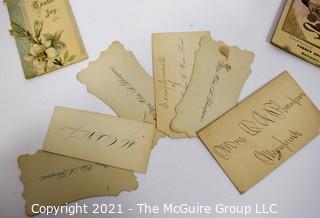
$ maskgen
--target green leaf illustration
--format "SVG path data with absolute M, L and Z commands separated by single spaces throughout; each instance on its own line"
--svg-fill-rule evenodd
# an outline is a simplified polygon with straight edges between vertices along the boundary
M 21 26 L 13 22 L 11 24 L 12 30 L 22 33 L 22 32 L 26 32 L 26 30 Z
M 62 48 L 66 47 L 65 43 L 61 41 L 54 41 L 53 39 L 52 43 L 52 47 L 54 47 L 56 49 L 64 49 Z
M 52 39 L 54 41 L 59 41 L 63 32 L 63 30 L 60 30 L 62 31 L 55 32 Z
M 55 59 L 53 63 L 54 64 L 59 66 L 63 66 L 63 64 L 60 60 L 56 59 Z
M 52 40 L 53 36 L 52 34 L 48 33 L 44 33 L 43 36 L 45 40 Z
M 10 29 L 10 34 L 15 37 L 26 37 L 26 33 L 24 32 L 20 32 L 13 29 L 11 31 Z
M 76 56 L 77 55 L 73 55 L 69 57 L 67 61 L 70 62 L 74 60 Z
M 34 31 L 36 39 L 39 39 L 40 36 L 43 28 L 43 21 L 39 21 L 37 19 L 34 23 Z
M 66 61 L 68 59 L 69 55 L 68 49 L 64 54 L 64 60 Z
M 28 40 L 31 44 L 38 44 L 40 43 L 35 40 L 37 39 L 34 39 L 34 38 L 28 30 L 26 34 L 28 34 L 26 36 Z

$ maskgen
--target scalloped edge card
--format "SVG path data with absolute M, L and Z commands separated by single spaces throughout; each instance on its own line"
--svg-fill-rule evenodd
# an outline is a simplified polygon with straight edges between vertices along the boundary
M 95 61 L 90 63 L 88 67 L 77 74 L 77 78 L 82 84 L 86 85 L 88 92 L 96 96 L 113 109 L 113 110 L 119 117 L 156 124 L 156 113 L 155 102 L 154 83 L 153 78 L 149 75 L 147 73 L 139 63 L 132 52 L 126 50 L 120 42 L 116 41 L 106 50 L 102 52 L 99 58 Z M 157 130 L 155 135 L 154 144 L 156 144 L 159 138 L 166 136 L 158 130 Z
M 248 51 L 242 50 L 235 46 L 228 46 L 221 41 L 216 41 L 207 36 L 201 38 L 199 50 L 195 53 L 195 61 L 192 76 L 184 96 L 176 107 L 176 116 L 172 119 L 171 127 L 174 131 L 187 134 L 190 137 L 197 137 L 196 131 L 202 128 L 231 108 L 237 103 L 243 86 L 251 71 L 250 68 L 254 58 L 254 54 Z
M 39 150 L 33 155 L 26 154 L 22 155 L 18 158 L 18 163 L 21 170 L 21 174 L 20 178 L 24 186 L 23 195 L 26 201 L 25 210 L 28 216 L 36 215 L 32 211 L 32 205 L 37 204 L 43 206 L 61 206 L 79 200 L 91 197 L 104 196 L 117 196 L 124 191 L 132 191 L 138 188 L 137 178 L 132 171 L 125 170 L 108 166 L 98 164 L 81 160 L 46 152 Z
M 157 128 L 168 135 L 172 138 L 183 138 L 187 137 L 186 135 L 172 131 L 170 127 L 171 120 L 175 117 L 175 108 L 183 96 L 189 84 L 193 68 L 195 51 L 199 48 L 199 43 L 202 36 L 210 36 L 210 32 L 191 32 L 169 33 L 156 33 L 152 34 L 152 42 L 153 64 L 155 89 L 156 103 Z

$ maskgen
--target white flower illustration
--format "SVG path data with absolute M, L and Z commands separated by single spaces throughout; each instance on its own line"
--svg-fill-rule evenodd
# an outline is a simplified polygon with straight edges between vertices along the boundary
M 54 68 L 55 66 L 54 62 L 57 57 L 59 57 L 59 51 L 52 47 L 47 48 L 43 45 L 34 44 L 30 49 L 28 53 L 25 57 L 25 60 L 32 63 L 36 71 L 40 73 L 45 72 L 50 68 Z

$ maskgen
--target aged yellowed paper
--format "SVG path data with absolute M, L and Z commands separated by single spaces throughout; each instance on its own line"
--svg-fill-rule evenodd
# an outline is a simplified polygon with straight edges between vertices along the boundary
M 203 129 L 198 133 L 199 137 L 216 160 L 223 169 L 240 193 L 244 193 L 281 164 L 319 134 L 320 124 L 320 114 L 319 110 L 311 101 L 304 92 L 286 71 L 279 76 L 257 91 L 231 110 Z
M 155 129 L 155 125 L 116 117 L 102 114 L 83 111 L 59 107 L 56 107 L 54 112 L 44 144 L 43 149 L 50 152 L 108 165 L 140 172 L 146 172 L 150 153 L 153 141 Z
M 15 38 L 24 72 L 25 78 L 29 79 L 58 69 L 80 61 L 87 58 L 86 52 L 76 23 L 70 5 L 69 0 L 49 0 L 43 1 L 21 0 L 6 0 L 12 28 L 10 32 Z
M 194 67 L 190 82 L 184 96 L 180 102 L 176 107 L 176 117 L 172 120 L 171 127 L 175 131 L 186 134 L 190 137 L 196 137 L 196 131 L 204 127 L 231 108 L 236 105 L 242 88 L 251 71 L 250 67 L 253 61 L 254 55 L 252 52 L 242 50 L 234 46 L 228 46 L 222 42 L 213 40 L 208 35 L 201 38 L 200 48 L 196 53 Z
M 109 49 L 101 53 L 99 59 L 93 62 L 84 70 L 78 73 L 77 77 L 80 82 L 86 85 L 89 92 L 96 96 L 112 108 L 119 117 L 151 123 L 156 123 L 155 97 L 154 90 L 154 82 L 151 76 L 149 76 L 138 62 L 132 52 L 125 50 L 123 45 L 119 42 L 113 42 Z M 166 136 L 157 131 L 155 143 L 159 140 L 157 139 Z
M 274 34 L 272 38 L 272 43 L 278 47 L 285 50 L 290 53 L 320 67 L 320 0 L 287 0 L 285 7 Z
M 35 155 L 23 155 L 18 158 L 18 163 L 21 170 L 21 180 L 24 186 L 23 195 L 26 201 L 25 209 L 28 216 L 36 215 L 32 211 L 32 205 L 37 204 L 40 206 L 58 206 L 78 200 L 91 197 L 102 196 L 117 196 L 123 191 L 132 191 L 138 188 L 138 183 L 136 178 L 132 171 L 125 170 L 72 158 L 42 151 L 38 151 Z
M 186 135 L 175 132 L 170 128 L 170 124 L 173 117 L 175 117 L 175 107 L 183 96 L 191 78 L 194 60 L 194 53 L 199 48 L 200 38 L 203 36 L 209 36 L 210 32 L 185 32 L 181 33 L 157 33 L 152 35 L 153 61 L 156 103 L 157 128 L 172 137 L 186 137 Z
M 88 91 L 99 98 L 111 107 L 120 117 L 140 121 L 144 121 L 145 115 L 155 118 L 155 107 L 154 86 L 152 77 L 148 75 L 136 59 L 133 53 L 125 50 L 123 45 L 119 42 L 113 42 L 109 49 L 101 53 L 99 59 L 89 64 L 88 68 L 78 73 L 77 77 L 79 81 L 87 86 Z

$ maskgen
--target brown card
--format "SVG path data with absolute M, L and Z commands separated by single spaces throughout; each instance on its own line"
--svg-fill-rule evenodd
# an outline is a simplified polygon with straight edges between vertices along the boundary
M 250 96 L 231 110 L 203 129 L 198 132 L 199 137 L 216 160 L 223 169 L 240 193 L 244 193 L 281 164 L 319 134 L 320 126 L 320 113 L 318 109 L 311 101 L 304 92 L 287 72 L 284 72 Z
M 23 195 L 26 201 L 25 209 L 27 215 L 31 216 L 35 214 L 32 211 L 32 204 L 38 204 L 41 206 L 58 206 L 78 200 L 91 197 L 102 196 L 117 196 L 123 191 L 132 191 L 138 188 L 137 180 L 132 171 L 129 171 L 93 163 L 41 151 L 39 151 L 33 155 L 23 155 L 18 158 L 18 163 L 21 170 L 21 180 L 24 185 L 24 190 Z
M 254 55 L 253 53 L 239 48 L 235 46 L 229 46 L 220 41 L 216 41 L 207 36 L 201 37 L 200 47 L 195 56 L 195 61 L 192 76 L 184 96 L 176 107 L 176 116 L 172 121 L 171 128 L 177 132 L 184 133 L 191 137 L 196 137 L 196 131 L 204 127 L 231 108 L 236 105 L 245 81 L 249 75 L 251 71 L 250 67 L 253 61 Z
M 94 162 L 121 168 L 142 172 L 146 172 L 155 130 L 155 125 L 116 117 L 102 114 L 83 111 L 59 107 L 56 106 L 43 147 L 44 150 L 55 153 Z
M 320 66 L 320 0 L 287 0 L 287 2 L 275 32 L 272 39 L 272 43 L 277 46 L 315 65 Z
M 171 120 L 175 117 L 175 108 L 183 96 L 191 78 L 194 61 L 194 53 L 199 47 L 200 40 L 202 36 L 209 36 L 210 32 L 185 32 L 181 33 L 157 33 L 152 35 L 153 63 L 155 88 L 157 124 L 157 128 L 171 137 L 188 137 L 184 134 L 174 132 L 170 127 Z

